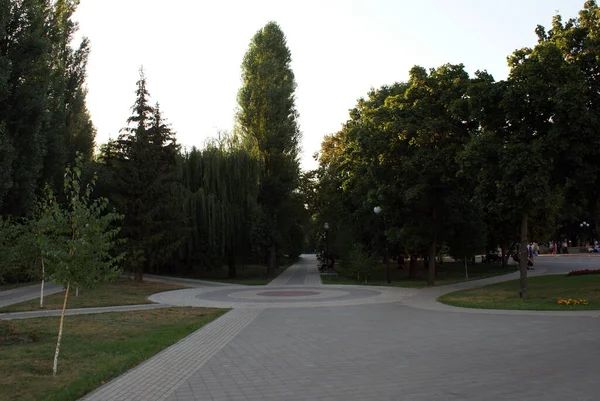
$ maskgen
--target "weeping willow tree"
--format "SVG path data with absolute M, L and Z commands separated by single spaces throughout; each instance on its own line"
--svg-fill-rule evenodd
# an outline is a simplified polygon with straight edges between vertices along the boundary
M 180 255 L 190 265 L 203 265 L 220 264 L 225 260 L 228 266 L 230 279 L 236 277 L 236 262 L 250 252 L 249 245 L 251 241 L 252 217 L 255 213 L 258 194 L 259 161 L 231 136 L 223 140 L 211 142 L 203 151 L 194 148 L 183 156 L 181 178 L 186 195 L 184 207 L 190 226 L 186 242 L 182 246 Z

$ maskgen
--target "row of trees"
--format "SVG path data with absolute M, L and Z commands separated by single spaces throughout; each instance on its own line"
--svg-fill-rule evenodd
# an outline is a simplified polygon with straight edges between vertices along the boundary
M 0 215 L 25 216 L 32 208 L 36 199 L 45 183 L 57 188 L 61 188 L 64 167 L 80 152 L 87 161 L 93 155 L 95 131 L 85 104 L 86 90 L 84 86 L 85 71 L 89 53 L 89 42 L 85 37 L 76 49 L 70 45 L 78 26 L 71 19 L 78 2 L 74 0 L 35 0 L 30 1 L 0 0 Z
M 78 4 L 78 0 L 0 0 L 0 280 L 17 279 L 24 275 L 42 279 L 40 306 L 43 302 L 43 282 L 49 280 L 64 285 L 65 292 L 54 363 L 56 373 L 65 310 L 70 288 L 88 287 L 118 277 L 124 267 L 133 271 L 135 280 L 141 282 L 145 272 L 191 274 L 228 265 L 230 277 L 235 277 L 239 263 L 264 263 L 267 274 L 277 268 L 282 254 L 293 258 L 301 253 L 304 236 L 302 224 L 309 219 L 297 190 L 299 183 L 298 145 L 300 136 L 294 102 L 295 80 L 290 68 L 291 56 L 283 33 L 276 23 L 269 23 L 254 36 L 242 65 L 243 84 L 238 96 L 239 110 L 234 131 L 208 143 L 205 149 L 182 152 L 169 125 L 163 117 L 159 104 L 151 105 L 145 76 L 141 70 L 131 117 L 117 139 L 103 145 L 98 155 L 93 155 L 95 131 L 85 105 L 85 71 L 89 50 L 87 38 L 75 50 L 70 44 L 77 27 L 70 19 Z
M 359 243 L 377 252 L 377 222 L 372 210 L 377 205 L 382 207 L 388 241 L 396 251 L 427 255 L 429 262 L 428 284 L 434 283 L 436 254 L 445 245 L 454 256 L 463 258 L 500 244 L 506 250 L 519 239 L 524 253 L 526 240 L 557 239 L 570 235 L 582 219 L 593 222 L 598 233 L 600 198 L 600 63 L 600 11 L 594 1 L 587 1 L 578 18 L 564 22 L 557 14 L 549 31 L 537 26 L 538 45 L 518 50 L 507 58 L 512 71 L 506 81 L 496 81 L 486 71 L 479 71 L 472 77 L 459 65 L 445 65 L 428 71 L 420 66 L 411 69 L 408 81 L 372 90 L 365 99 L 360 99 L 340 132 L 325 138 L 319 157 L 319 169 L 308 178 L 318 190 L 312 192 L 320 225 L 328 220 L 337 236 L 337 251 L 343 255 L 350 251 L 350 244 Z M 526 297 L 526 257 L 521 257 L 521 296 Z
M 37 219 L 36 199 L 44 199 L 44 187 L 57 194 L 56 203 L 63 204 L 67 201 L 62 194 L 64 167 L 77 154 L 85 164 L 81 173 L 84 179 L 91 179 L 97 172 L 99 180 L 93 197 L 104 197 L 123 218 L 118 224 L 123 241 L 118 250 L 126 254 L 124 267 L 134 273 L 135 281 L 142 281 L 144 272 L 186 275 L 229 266 L 229 277 L 235 277 L 239 263 L 265 264 L 267 274 L 277 269 L 282 255 L 293 257 L 301 253 L 304 237 L 303 224 L 309 217 L 296 190 L 299 184 L 299 131 L 294 103 L 295 79 L 290 67 L 291 57 L 283 32 L 276 23 L 269 23 L 253 37 L 242 64 L 242 86 L 238 95 L 239 108 L 235 130 L 209 142 L 205 148 L 182 151 L 170 126 L 163 117 L 159 104 L 152 104 L 145 76 L 141 70 L 131 116 L 118 138 L 102 145 L 99 154 L 92 158 L 94 130 L 85 107 L 85 68 L 89 47 L 86 38 L 78 49 L 71 49 L 69 44 L 76 27 L 71 20 L 77 1 L 2 1 L 2 59 L 0 75 L 1 128 L 0 145 L 1 164 L 0 209 L 5 228 L 0 243 L 7 249 L 21 249 L 10 236 L 8 221 L 25 226 Z M 16 263 L 1 264 L 4 279 L 25 274 L 40 276 L 40 263 L 33 263 L 23 253 Z M 40 45 L 39 54 L 27 49 Z
M 294 103 L 295 79 L 290 67 L 291 57 L 283 32 L 276 23 L 269 23 L 254 36 L 242 64 L 242 86 L 238 95 L 239 112 L 234 132 L 213 140 L 202 150 L 194 149 L 182 153 L 169 126 L 162 117 L 158 103 L 151 107 L 145 78 L 142 71 L 138 83 L 133 113 L 119 138 L 103 146 L 99 163 L 104 173 L 103 190 L 124 216 L 123 233 L 127 241 L 127 264 L 134 271 L 137 282 L 142 280 L 143 272 L 189 274 L 227 264 L 230 277 L 235 277 L 239 263 L 249 262 L 265 264 L 267 274 L 279 267 L 279 258 L 283 255 L 294 257 L 300 254 L 304 237 L 302 223 L 308 216 L 296 192 L 299 182 L 298 144 L 300 137 Z

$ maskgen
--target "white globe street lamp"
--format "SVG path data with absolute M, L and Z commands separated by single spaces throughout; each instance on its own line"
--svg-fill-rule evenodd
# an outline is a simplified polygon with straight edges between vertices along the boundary
M 388 249 L 387 238 L 385 235 L 385 229 L 386 231 L 385 224 L 385 217 L 382 213 L 382 209 L 380 206 L 376 206 L 372 209 L 377 216 L 381 215 L 383 224 L 383 228 L 384 234 L 383 232 L 384 244 L 384 255 L 386 267 L 386 279 L 388 284 L 391 283 L 390 270 L 389 253 Z
M 581 241 L 581 246 L 585 245 L 586 235 L 587 234 L 586 229 L 590 228 L 590 224 L 585 221 L 582 221 L 580 224 L 580 228 L 581 228 L 583 233 L 583 237 Z

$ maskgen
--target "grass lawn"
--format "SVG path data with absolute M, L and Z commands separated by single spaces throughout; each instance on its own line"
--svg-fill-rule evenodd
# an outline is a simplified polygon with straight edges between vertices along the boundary
M 172 290 L 186 288 L 181 286 L 147 281 L 140 284 L 135 283 L 130 279 L 120 277 L 117 281 L 101 284 L 90 290 L 80 288 L 79 292 L 79 296 L 75 297 L 75 288 L 70 288 L 67 304 L 68 309 L 77 308 L 109 306 L 143 304 L 152 303 L 146 298 L 155 293 Z M 39 310 L 39 298 L 36 299 L 0 308 L 0 313 Z M 44 297 L 44 309 L 61 309 L 64 297 L 64 292 Z
M 197 274 L 193 277 L 186 277 L 189 278 L 194 278 L 202 280 L 222 282 L 224 283 L 248 285 L 265 285 L 275 278 L 287 268 L 296 262 L 296 260 L 290 261 L 292 260 L 282 259 L 280 268 L 276 271 L 268 275 L 265 272 L 265 266 L 259 265 L 246 265 L 237 267 L 237 277 L 234 279 L 228 279 L 228 266 L 223 266 L 219 269 L 204 273 Z
M 483 287 L 455 292 L 438 297 L 438 301 L 449 305 L 474 308 L 496 309 L 531 310 L 600 310 L 600 275 L 587 275 L 566 277 L 566 275 L 551 275 L 527 278 L 528 299 L 523 300 L 518 297 L 519 287 L 519 281 L 515 280 L 494 284 Z M 590 305 L 560 305 L 556 303 L 560 298 L 565 299 L 571 298 L 579 300 L 584 299 L 588 301 Z
M 322 283 L 327 284 L 373 285 L 376 286 L 380 285 L 416 288 L 427 287 L 427 271 L 423 266 L 423 261 L 418 261 L 418 270 L 416 279 L 412 279 L 408 277 L 408 260 L 404 269 L 397 269 L 396 263 L 392 262 L 390 270 L 391 276 L 391 285 L 386 282 L 385 264 L 382 263 L 374 266 L 372 271 L 366 283 L 361 275 L 361 280 L 357 280 L 356 276 L 350 272 L 344 270 L 343 265 L 337 263 L 335 268 L 339 276 L 321 275 Z M 500 275 L 516 271 L 516 267 L 508 267 L 502 268 L 501 264 L 496 264 L 478 263 L 474 265 L 469 265 L 468 270 L 469 280 L 465 279 L 464 262 L 445 262 L 436 266 L 436 278 L 435 285 L 438 286 L 479 279 Z
M 52 317 L 7 321 L 0 321 L 0 389 L 0 401 L 75 400 L 176 342 L 223 314 L 227 310 L 207 308 L 167 308 L 157 310 L 66 316 L 58 365 L 58 377 L 52 377 L 52 366 L 59 321 L 59 317 Z M 8 329 L 8 324 L 15 335 L 9 338 L 3 337 Z

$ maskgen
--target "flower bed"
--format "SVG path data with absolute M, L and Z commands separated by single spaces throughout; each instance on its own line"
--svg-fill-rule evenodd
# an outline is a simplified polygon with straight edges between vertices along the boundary
M 593 274 L 600 274 L 600 269 L 585 269 L 581 270 L 574 270 L 568 273 L 567 276 L 575 276 Z
M 574 299 L 568 298 L 570 299 L 558 299 L 558 300 L 557 304 L 562 305 L 587 305 L 590 303 L 586 300 L 581 299 L 581 300 Z

